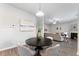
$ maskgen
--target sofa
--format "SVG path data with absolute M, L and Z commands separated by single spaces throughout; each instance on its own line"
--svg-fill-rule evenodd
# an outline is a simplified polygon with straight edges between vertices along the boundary
M 54 33 L 44 33 L 44 37 L 48 37 L 49 36 L 53 38 L 53 40 L 58 41 L 64 41 L 64 37 L 62 36 L 58 33 L 52 34 Z

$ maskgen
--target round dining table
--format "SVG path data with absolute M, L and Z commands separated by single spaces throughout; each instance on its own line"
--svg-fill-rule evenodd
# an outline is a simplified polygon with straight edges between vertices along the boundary
M 37 52 L 33 55 L 36 56 L 41 56 L 40 51 L 44 49 L 42 48 L 46 46 L 51 46 L 52 44 L 52 40 L 48 38 L 42 38 L 39 44 L 37 42 L 37 38 L 30 38 L 26 40 L 25 43 L 29 45 L 30 46 L 32 46 L 36 48 L 34 50 Z

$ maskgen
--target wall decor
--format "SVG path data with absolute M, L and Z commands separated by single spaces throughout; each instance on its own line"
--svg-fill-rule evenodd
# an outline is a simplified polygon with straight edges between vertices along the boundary
M 78 24 L 72 24 L 71 27 L 71 29 L 69 30 L 73 31 L 77 31 L 78 30 L 77 25 Z
M 23 32 L 26 32 L 24 31 L 28 32 L 32 32 L 36 30 L 36 27 L 34 23 L 30 20 L 28 20 L 24 19 L 23 21 L 23 19 L 19 21 L 19 30 Z
M 58 30 L 58 26 L 56 29 Z

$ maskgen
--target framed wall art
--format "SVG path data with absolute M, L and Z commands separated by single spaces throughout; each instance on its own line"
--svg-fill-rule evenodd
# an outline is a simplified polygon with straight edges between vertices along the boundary
M 19 30 L 22 32 L 32 32 L 36 30 L 36 26 L 35 26 L 34 22 L 30 21 L 32 20 L 21 19 L 23 20 L 19 20 Z

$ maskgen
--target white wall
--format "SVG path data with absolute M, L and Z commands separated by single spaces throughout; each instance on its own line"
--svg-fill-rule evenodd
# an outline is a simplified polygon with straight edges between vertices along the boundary
M 71 32 L 76 33 L 78 32 L 78 28 L 77 24 L 78 20 L 76 20 L 74 21 L 69 22 L 58 24 L 53 24 L 45 26 L 48 30 L 48 32 L 53 33 L 57 33 L 58 32 L 59 33 L 64 32 L 68 32 L 68 36 L 71 37 Z M 77 28 L 72 28 L 75 26 Z M 58 31 L 57 29 L 58 26 Z
M 44 25 L 44 30 L 46 29 L 48 30 L 43 32 L 47 33 L 50 33 L 51 31 L 51 25 L 45 24 Z
M 49 30 L 47 31 L 51 33 L 62 32 L 67 31 L 69 30 L 65 28 L 67 28 L 67 25 L 65 24 L 52 24 L 50 25 L 45 25 L 45 28 Z M 58 26 L 58 31 L 57 29 Z M 61 26 L 61 30 L 60 28 Z M 65 26 L 65 27 L 64 28 L 64 26 Z
M 77 23 L 78 27 L 78 39 L 77 42 L 78 40 L 77 45 L 77 55 L 79 55 L 79 18 Z
M 57 24 L 52 24 L 49 26 L 47 27 L 51 30 L 48 31 L 52 33 L 61 32 L 77 32 L 78 31 L 77 24 L 77 20 L 74 21 L 65 23 Z M 76 28 L 75 29 L 71 27 L 76 26 Z M 58 26 L 58 30 L 57 28 Z
M 12 6 L 10 6 L 6 4 L 0 4 L 0 49 L 2 49 L 14 46 L 19 42 L 25 42 L 25 40 L 31 37 L 35 37 L 36 35 L 35 36 L 35 31 L 33 32 L 34 31 L 30 32 L 20 32 L 19 29 L 19 20 L 25 19 L 26 20 L 31 20 L 35 25 L 35 17 L 32 15 L 19 9 L 15 8 Z M 14 26 L 11 25 L 16 25 Z
M 67 32 L 68 30 L 68 24 L 54 24 L 56 25 L 52 24 L 50 27 L 51 30 L 50 31 L 51 33 L 62 32 Z M 58 26 L 58 30 L 57 28 Z

